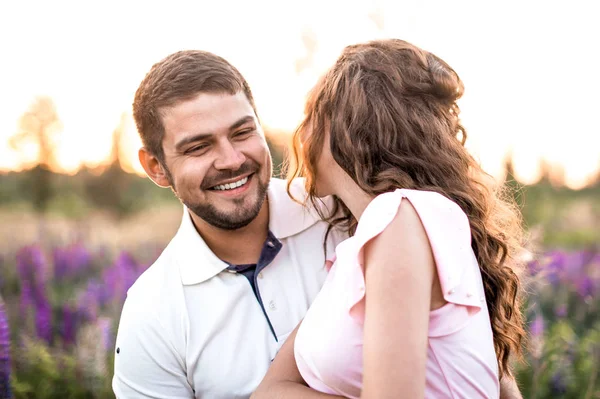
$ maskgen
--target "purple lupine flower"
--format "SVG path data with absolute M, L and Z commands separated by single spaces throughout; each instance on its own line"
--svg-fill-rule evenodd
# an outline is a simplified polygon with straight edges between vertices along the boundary
M 20 249 L 16 256 L 17 262 L 17 270 L 22 284 L 21 299 L 21 309 L 25 315 L 32 306 L 35 312 L 35 325 L 37 336 L 46 342 L 51 344 L 52 338 L 52 308 L 47 298 L 46 292 L 47 270 L 47 263 L 45 260 L 43 252 L 39 246 L 27 246 Z
M 565 270 L 564 275 L 564 280 L 573 285 L 577 285 L 578 281 L 580 280 L 582 275 L 586 274 L 586 266 L 589 262 L 593 255 L 590 251 L 579 251 L 570 253 L 568 261 L 570 266 Z
M 68 305 L 64 305 L 62 311 L 62 325 L 61 334 L 63 341 L 65 345 L 71 345 L 75 343 L 77 329 L 79 316 L 78 312 Z
M 533 337 L 540 337 L 543 335 L 545 326 L 544 325 L 544 320 L 541 314 L 537 313 L 535 317 L 530 326 L 530 332 Z
M 105 288 L 111 299 L 121 302 L 125 301 L 127 291 L 133 284 L 139 275 L 139 267 L 137 263 L 129 253 L 125 252 L 121 252 L 114 264 L 104 272 L 103 277 Z
M 39 246 L 28 246 L 21 249 L 16 255 L 17 263 L 17 270 L 22 286 L 22 303 L 28 306 L 30 302 L 36 302 L 37 297 L 41 295 L 45 290 L 47 267 L 43 253 Z
M 52 253 L 54 269 L 54 278 L 59 281 L 62 280 L 69 275 L 70 269 L 70 264 L 68 254 L 66 250 L 62 248 L 55 248 Z
M 576 284 L 577 291 L 580 297 L 584 299 L 590 297 L 594 294 L 595 290 L 595 284 L 593 280 L 588 276 L 582 276 Z
M 569 264 L 568 254 L 563 251 L 558 250 L 554 250 L 549 252 L 546 256 L 544 260 L 543 272 L 545 275 L 549 283 L 555 287 L 558 286 L 564 274 L 566 269 Z
M 0 270 L 4 270 L 4 266 L 5 260 L 4 256 L 1 253 L 0 256 Z M 0 278 L 0 288 L 1 290 L 4 286 L 5 281 L 4 280 L 1 275 Z
M 8 320 L 2 299 L 0 297 L 0 397 L 4 398 L 8 398 L 12 397 L 10 383 L 10 332 L 8 324 Z
M 36 305 L 36 315 L 35 319 L 36 331 L 38 338 L 43 340 L 50 345 L 53 339 L 52 328 L 52 308 L 47 300 L 40 300 Z
M 113 343 L 112 330 L 112 320 L 107 317 L 100 317 L 97 321 L 97 325 L 101 333 L 101 343 L 103 348 L 107 351 L 112 348 Z
M 559 304 L 555 309 L 555 316 L 559 318 L 564 318 L 567 314 L 568 309 L 566 304 Z
M 31 289 L 31 298 L 33 302 L 34 305 L 37 306 L 41 303 L 43 303 L 47 302 L 46 288 L 46 284 L 39 282 L 41 283 L 34 284 Z
M 57 248 L 53 250 L 54 272 L 55 279 L 61 280 L 65 278 L 75 277 L 80 275 L 85 272 L 91 263 L 91 254 L 80 242 L 63 248 Z
M 36 297 L 45 291 L 45 285 L 47 277 L 47 265 L 43 254 L 40 248 L 36 246 L 29 246 L 21 249 L 16 255 L 17 263 L 17 270 L 22 286 L 22 299 L 26 304 L 30 300 L 36 302 Z
M 30 307 L 33 303 L 33 294 L 30 283 L 27 281 L 21 281 L 21 292 L 20 307 L 20 311 L 21 315 L 26 315 Z
M 78 312 L 85 322 L 95 320 L 98 316 L 99 308 L 104 305 L 106 295 L 102 293 L 104 292 L 102 287 L 94 278 L 88 282 L 86 289 L 80 295 L 78 299 Z
M 120 286 L 122 284 L 122 280 L 119 274 L 119 270 L 113 265 L 105 270 L 103 274 L 103 288 L 104 292 L 107 297 L 112 298 L 117 297 L 117 292 L 121 291 Z
M 600 271 L 600 251 L 596 251 L 593 256 L 589 263 L 592 270 Z
M 20 249 L 16 256 L 17 264 L 17 271 L 20 278 L 24 280 L 37 283 L 41 282 L 45 282 L 47 275 L 47 264 L 43 252 L 39 246 L 27 246 Z
M 563 374 L 558 371 L 552 375 L 550 382 L 550 390 L 552 394 L 558 395 L 564 395 L 567 391 L 567 386 L 565 378 Z M 553 397 L 557 397 L 555 396 L 553 395 Z
M 527 267 L 528 275 L 532 276 L 536 276 L 542 269 L 541 262 L 537 259 L 535 259 L 527 263 Z

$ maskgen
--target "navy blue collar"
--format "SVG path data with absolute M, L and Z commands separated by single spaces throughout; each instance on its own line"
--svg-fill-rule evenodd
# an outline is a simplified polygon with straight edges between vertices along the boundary
M 241 273 L 252 268 L 256 268 L 256 273 L 258 273 L 272 262 L 282 248 L 282 243 L 275 237 L 273 233 L 269 230 L 259 258 L 258 263 L 254 264 L 250 264 L 234 265 L 226 262 L 228 265 L 227 270 L 236 272 Z

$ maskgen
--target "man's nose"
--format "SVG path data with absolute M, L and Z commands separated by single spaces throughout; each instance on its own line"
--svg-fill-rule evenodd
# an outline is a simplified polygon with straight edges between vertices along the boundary
M 239 148 L 236 148 L 231 142 L 227 141 L 228 142 L 222 143 L 219 155 L 214 165 L 216 169 L 225 170 L 235 170 L 239 169 L 246 160 L 246 158 Z

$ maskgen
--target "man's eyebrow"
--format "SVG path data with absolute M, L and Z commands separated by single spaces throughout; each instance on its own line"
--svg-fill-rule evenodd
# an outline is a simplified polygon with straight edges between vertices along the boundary
M 250 115 L 246 116 L 241 118 L 230 126 L 229 130 L 234 130 L 245 124 L 249 122 L 254 122 L 254 117 Z
M 209 133 L 201 133 L 192 136 L 186 137 L 179 141 L 175 146 L 176 150 L 179 151 L 184 147 L 189 144 L 195 142 L 208 139 L 213 135 Z

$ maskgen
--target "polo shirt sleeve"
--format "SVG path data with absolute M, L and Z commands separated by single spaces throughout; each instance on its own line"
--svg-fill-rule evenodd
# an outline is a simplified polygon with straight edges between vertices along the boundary
M 125 302 L 122 312 L 116 342 L 115 365 L 112 387 L 117 399 L 142 398 L 165 399 L 194 398 L 194 392 L 186 377 L 184 361 L 177 352 L 170 339 L 168 333 L 160 321 L 156 312 L 152 310 L 151 302 L 130 293 Z

